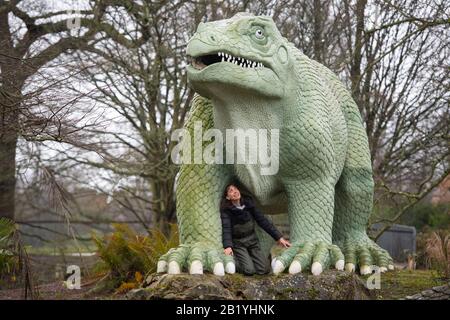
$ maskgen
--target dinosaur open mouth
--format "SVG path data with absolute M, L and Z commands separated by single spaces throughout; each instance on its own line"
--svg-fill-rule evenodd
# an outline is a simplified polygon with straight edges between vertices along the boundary
M 215 63 L 226 62 L 233 63 L 243 68 L 251 68 L 255 69 L 259 68 L 263 68 L 266 66 L 261 62 L 257 62 L 250 59 L 245 58 L 236 56 L 226 53 L 222 52 L 218 52 L 218 53 L 199 56 L 197 57 L 193 57 L 187 56 L 191 64 L 195 69 L 200 70 L 210 65 Z

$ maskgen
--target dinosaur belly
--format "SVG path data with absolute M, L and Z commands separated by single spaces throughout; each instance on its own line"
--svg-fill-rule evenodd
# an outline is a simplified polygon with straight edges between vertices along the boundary
M 224 138 L 224 155 L 228 155 L 226 162 L 232 165 L 236 176 L 258 202 L 262 205 L 274 205 L 279 201 L 282 187 L 278 177 L 279 163 L 279 147 L 281 120 L 278 114 L 274 109 L 281 108 L 281 106 L 273 103 L 269 103 L 253 99 L 245 102 L 241 100 L 235 104 L 224 104 L 213 100 L 214 110 L 214 127 L 220 130 Z
M 277 203 L 281 193 L 282 193 L 282 188 L 277 176 L 278 175 L 260 175 L 260 167 L 256 165 L 252 165 L 236 164 L 234 168 L 236 176 L 239 180 L 248 190 L 257 201 L 262 205 L 274 205 Z

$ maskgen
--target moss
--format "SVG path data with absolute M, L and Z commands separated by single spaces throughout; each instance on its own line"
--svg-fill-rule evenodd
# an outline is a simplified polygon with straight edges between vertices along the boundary
M 268 294 L 275 297 L 275 300 L 290 300 L 290 298 L 289 294 L 293 292 L 290 290 L 288 290 L 292 288 L 286 288 L 280 291 L 281 290 L 276 290 L 272 288 L 269 288 L 267 291 Z
M 308 299 L 313 300 L 315 300 L 319 298 L 320 296 L 320 291 L 315 288 L 311 288 L 307 291 Z
M 233 291 L 240 289 L 245 286 L 248 281 L 248 279 L 243 275 L 236 273 L 235 274 L 229 275 L 227 275 L 225 279 L 228 280 L 227 283 Z
M 387 272 L 381 275 L 381 289 L 376 292 L 377 299 L 382 299 L 391 300 L 403 298 L 409 295 L 412 295 L 433 287 L 446 284 L 446 281 L 440 279 L 435 271 L 429 270 L 401 270 L 397 271 Z M 367 280 L 367 277 L 363 278 Z
M 144 296 L 149 297 L 155 297 L 153 296 L 159 297 L 159 295 L 158 295 L 160 291 L 161 290 L 165 290 L 161 288 L 152 288 L 148 287 L 150 288 L 145 288 L 146 295 Z
M 303 291 L 303 288 L 298 288 L 292 287 L 290 288 L 284 288 L 277 290 L 272 288 L 268 288 L 267 291 L 268 294 L 274 296 L 275 298 L 275 300 L 290 300 L 291 298 L 291 294 L 295 294 Z

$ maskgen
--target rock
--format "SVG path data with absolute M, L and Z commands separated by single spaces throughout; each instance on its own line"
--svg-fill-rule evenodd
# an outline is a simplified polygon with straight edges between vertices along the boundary
M 449 284 L 428 289 L 416 294 L 409 296 L 405 297 L 406 300 L 450 300 L 450 282 Z
M 145 300 L 147 297 L 147 290 L 143 288 L 137 288 L 139 289 L 134 289 L 129 291 L 126 295 L 126 298 L 134 300 Z
M 224 300 L 233 298 L 232 294 L 223 283 L 223 279 L 217 276 L 209 275 L 189 275 L 185 274 L 175 275 L 164 274 L 164 275 L 153 274 L 148 277 L 144 283 L 144 288 L 136 289 L 128 293 L 127 298 L 132 299 L 144 300 L 155 299 L 170 299 L 183 300 L 202 299 L 200 300 L 217 299 Z
M 127 298 L 144 300 L 163 299 L 189 300 L 194 299 L 218 299 L 223 300 L 236 299 L 272 300 L 276 299 L 285 300 L 307 300 L 314 299 L 327 300 L 331 299 L 342 300 L 355 300 L 370 299 L 375 298 L 356 274 L 336 271 L 327 271 L 318 276 L 300 273 L 295 275 L 284 274 L 276 276 L 272 275 L 247 277 L 239 274 L 227 275 L 220 277 L 211 274 L 197 275 L 182 274 L 178 275 L 158 274 L 151 274 L 145 281 L 142 288 L 133 290 L 128 293 Z

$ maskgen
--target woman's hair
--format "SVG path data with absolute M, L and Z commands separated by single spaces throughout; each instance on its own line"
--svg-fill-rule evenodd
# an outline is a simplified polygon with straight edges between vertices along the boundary
M 231 207 L 232 203 L 231 201 L 226 198 L 227 196 L 228 191 L 231 186 L 235 186 L 237 188 L 232 182 L 231 184 L 228 184 L 225 188 L 222 197 L 220 207 L 221 210 L 224 209 Z M 242 201 L 242 196 L 241 199 Z
M 240 204 L 242 205 L 244 198 L 251 197 L 248 195 L 246 195 L 246 192 L 242 190 L 238 183 L 230 183 L 225 187 L 223 195 L 221 200 L 220 209 L 226 209 L 232 206 L 233 205 L 231 201 L 226 198 L 229 188 L 232 186 L 236 187 L 240 192 L 241 194 Z

